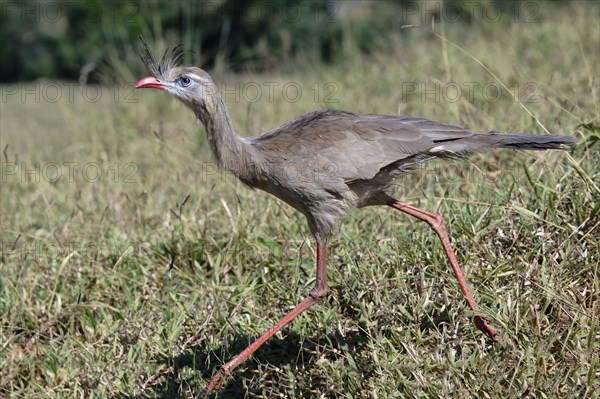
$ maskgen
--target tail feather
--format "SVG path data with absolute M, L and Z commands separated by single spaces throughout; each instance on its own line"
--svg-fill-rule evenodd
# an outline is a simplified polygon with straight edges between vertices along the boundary
M 550 135 L 520 134 L 496 133 L 489 134 L 482 134 L 477 136 L 489 137 L 491 141 L 491 147 L 498 148 L 505 148 L 519 150 L 536 150 L 559 149 L 564 149 L 565 146 L 571 146 L 577 143 L 576 138 L 572 136 Z
M 571 136 L 549 135 L 540 135 L 524 133 L 475 133 L 466 137 L 453 137 L 446 139 L 439 139 L 434 141 L 437 145 L 428 152 L 441 156 L 467 156 L 474 153 L 486 151 L 493 148 L 504 148 L 518 150 L 535 150 L 564 149 L 577 143 L 576 138 Z

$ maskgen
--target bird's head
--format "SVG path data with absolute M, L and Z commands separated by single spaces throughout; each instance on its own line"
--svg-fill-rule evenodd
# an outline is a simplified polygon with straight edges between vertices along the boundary
M 210 94 L 215 92 L 216 88 L 212 80 L 206 71 L 193 66 L 179 65 L 183 55 L 180 46 L 174 48 L 170 51 L 166 50 L 159 63 L 155 58 L 150 48 L 144 39 L 140 37 L 142 42 L 141 51 L 141 56 L 142 60 L 152 75 L 139 80 L 135 86 L 136 89 L 145 88 L 151 88 L 165 91 L 182 101 L 186 105 L 195 110 L 199 107 L 205 108 L 205 103 L 211 99 Z

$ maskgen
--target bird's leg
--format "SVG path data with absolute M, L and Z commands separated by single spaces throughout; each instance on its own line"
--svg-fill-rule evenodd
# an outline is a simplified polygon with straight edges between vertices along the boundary
M 468 287 L 466 280 L 453 251 L 442 217 L 435 213 L 429 212 L 391 198 L 387 203 L 388 206 L 403 212 L 424 221 L 429 224 L 439 237 L 449 260 L 453 271 L 459 283 L 460 288 L 469 306 L 475 314 L 474 318 L 475 326 L 479 329 L 495 342 L 501 345 L 502 341 L 496 331 L 487 321 L 483 316 L 479 315 L 479 308 L 474 299 Z
M 325 296 L 327 289 L 326 260 L 326 245 L 317 241 L 316 261 L 317 265 L 316 278 L 316 283 L 306 299 L 305 299 L 273 326 L 244 350 L 229 362 L 223 365 L 211 380 L 203 392 L 208 393 L 215 389 L 220 389 L 223 383 L 224 378 L 228 376 L 232 371 L 236 367 L 253 353 L 271 337 L 289 323 L 297 316 L 312 306 Z

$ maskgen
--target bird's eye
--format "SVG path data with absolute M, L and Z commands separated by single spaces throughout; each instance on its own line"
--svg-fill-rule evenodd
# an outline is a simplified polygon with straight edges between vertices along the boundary
M 192 79 L 187 76 L 182 76 L 184 77 L 179 78 L 179 82 L 182 87 L 187 87 L 191 85 L 192 81 Z

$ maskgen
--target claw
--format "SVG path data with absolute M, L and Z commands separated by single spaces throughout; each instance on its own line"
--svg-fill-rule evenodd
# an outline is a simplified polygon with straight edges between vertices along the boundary
M 474 316 L 474 322 L 476 327 L 497 344 L 502 345 L 502 340 L 499 335 L 496 331 L 487 321 L 484 317 L 480 316 Z
M 221 370 L 219 370 L 211 380 L 206 387 L 202 392 L 203 396 L 213 391 L 214 390 L 220 390 L 222 387 L 224 382 L 224 378 L 223 378 L 225 373 Z

